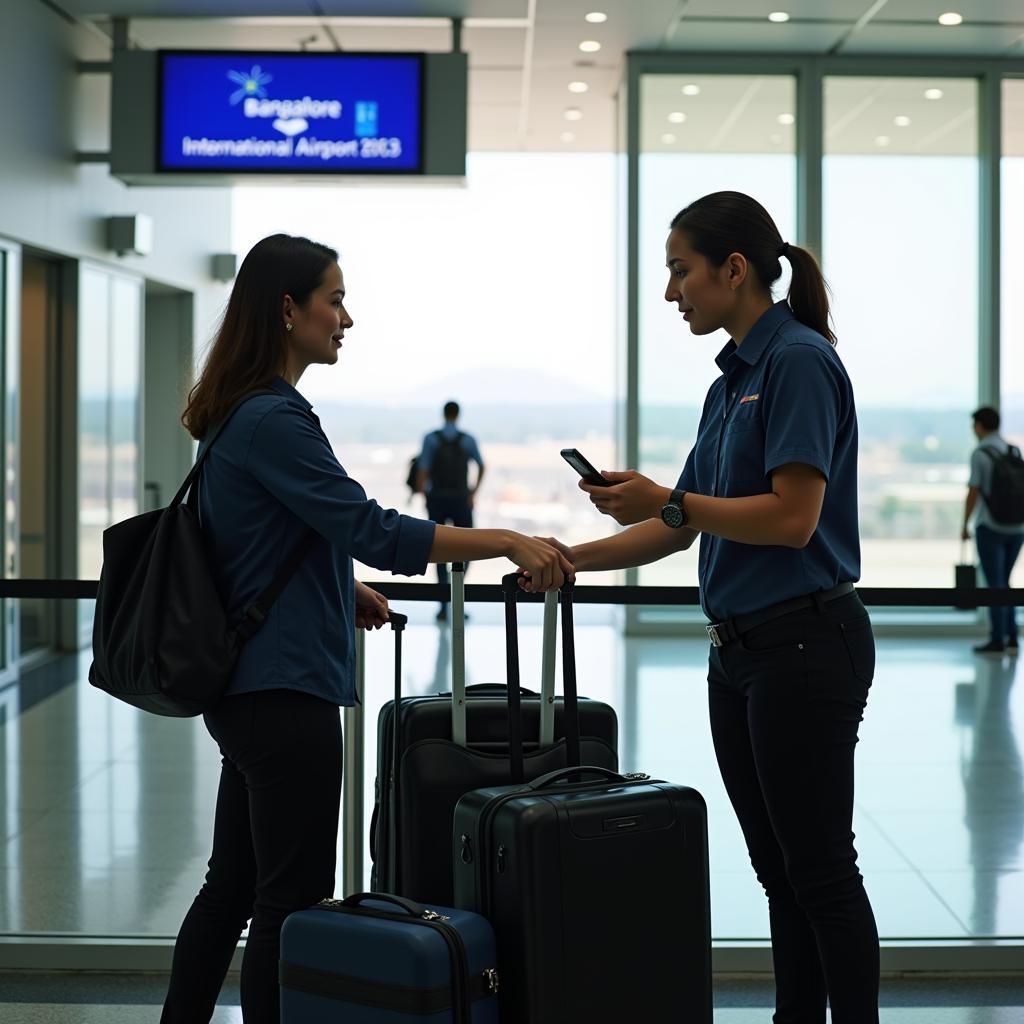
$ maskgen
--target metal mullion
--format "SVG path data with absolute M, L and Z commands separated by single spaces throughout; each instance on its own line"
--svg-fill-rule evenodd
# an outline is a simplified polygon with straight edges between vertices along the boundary
M 823 252 L 823 192 L 824 122 L 823 76 L 820 61 L 810 60 L 797 73 L 797 119 L 796 142 L 797 177 L 797 231 L 800 244 L 814 252 L 821 261 Z
M 979 229 L 978 273 L 979 325 L 978 348 L 978 392 L 980 404 L 998 407 L 1000 400 L 1001 255 L 1001 167 L 1002 145 L 1002 78 L 998 73 L 989 72 L 980 76 L 978 83 L 978 140 L 979 174 L 978 219 Z

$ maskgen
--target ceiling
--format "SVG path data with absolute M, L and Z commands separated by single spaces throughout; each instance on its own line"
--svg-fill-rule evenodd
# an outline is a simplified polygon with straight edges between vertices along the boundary
M 452 47 L 451 18 L 463 19 L 462 48 L 469 54 L 470 150 L 612 150 L 616 142 L 616 96 L 626 51 L 639 50 L 685 53 L 774 53 L 1018 57 L 1024 74 L 1024 4 L 1019 0 L 56 0 L 57 4 L 88 28 L 85 56 L 95 58 L 111 35 L 110 17 L 129 17 L 131 44 L 148 49 L 173 48 L 446 51 Z M 681 85 L 698 81 L 671 76 L 646 88 L 644 143 L 650 149 L 792 152 L 794 127 L 778 121 L 793 110 L 791 81 L 743 75 L 715 81 L 705 75 L 700 95 L 681 97 Z M 974 152 L 972 83 L 946 81 L 941 101 L 926 100 L 923 91 L 940 85 L 920 78 L 901 84 L 890 79 L 832 81 L 826 91 L 826 143 L 835 152 Z M 960 9 L 965 21 L 955 28 L 939 25 L 938 15 Z M 1024 155 L 1024 122 L 1014 117 L 1013 149 Z M 589 24 L 584 17 L 595 9 L 608 15 L 604 23 Z M 602 44 L 599 52 L 582 53 L 578 45 L 588 39 Z M 788 23 L 769 22 L 771 11 L 788 12 Z M 1017 92 L 1008 108 L 1021 112 L 1024 98 Z M 586 82 L 587 92 L 570 93 L 570 82 Z

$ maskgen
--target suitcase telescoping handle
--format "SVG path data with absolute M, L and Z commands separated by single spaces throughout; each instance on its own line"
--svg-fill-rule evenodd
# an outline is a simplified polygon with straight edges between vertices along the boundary
M 488 687 L 467 688 L 465 670 L 465 617 L 464 604 L 465 564 L 456 561 L 451 568 L 452 728 L 453 741 L 462 746 L 467 746 L 467 692 L 484 693 Z M 558 595 L 549 591 L 545 596 L 543 635 L 542 673 L 539 743 L 542 748 L 554 743 L 554 693 Z M 506 689 L 495 687 L 490 692 L 505 697 Z M 521 689 L 522 695 L 532 695 L 532 691 Z
M 408 615 L 389 610 L 389 622 L 395 635 L 395 689 L 392 716 L 393 735 L 391 795 L 388 833 L 391 850 L 389 877 L 385 882 L 393 889 L 397 889 L 397 883 L 400 876 L 398 869 L 399 845 L 397 835 L 399 788 L 400 748 L 400 716 L 402 692 L 402 634 L 408 622 Z
M 512 782 L 523 782 L 524 773 L 517 618 L 517 601 L 520 590 L 519 583 L 522 573 L 509 573 L 502 578 L 505 608 L 507 687 L 509 703 L 509 744 Z M 572 605 L 572 580 L 567 580 L 560 589 L 559 598 L 561 609 L 562 631 L 564 704 L 567 764 L 578 767 L 581 763 L 580 735 Z M 542 709 L 546 705 L 542 692 Z

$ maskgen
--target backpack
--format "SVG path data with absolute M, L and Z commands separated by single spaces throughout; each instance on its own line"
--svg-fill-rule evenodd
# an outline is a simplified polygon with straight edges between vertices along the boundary
M 992 458 L 992 470 L 990 492 L 983 495 L 989 513 L 994 521 L 1002 525 L 1024 525 L 1024 461 L 1018 448 L 1010 445 L 1007 452 L 1001 453 L 988 446 L 982 446 L 982 450 Z
M 420 456 L 417 454 L 411 458 L 405 483 L 412 496 L 420 492 L 417 485 L 418 467 Z
M 442 431 L 436 431 L 440 443 L 434 455 L 429 475 L 431 486 L 430 494 L 437 496 L 460 496 L 468 494 L 468 473 L 469 457 L 464 448 L 462 442 L 465 435 L 460 432 L 450 438 L 444 435 Z
M 197 482 L 204 462 L 219 434 L 244 402 L 257 395 L 278 393 L 263 389 L 243 396 L 218 426 L 169 506 L 144 513 L 110 527 L 103 532 L 103 565 L 99 582 L 93 630 L 93 661 L 89 671 L 90 684 L 138 708 L 163 716 L 186 717 L 202 714 L 218 702 L 230 680 L 242 645 L 261 628 L 273 603 L 301 564 L 318 535 L 309 528 L 268 586 L 246 610 L 239 623 L 229 624 L 198 516 Z

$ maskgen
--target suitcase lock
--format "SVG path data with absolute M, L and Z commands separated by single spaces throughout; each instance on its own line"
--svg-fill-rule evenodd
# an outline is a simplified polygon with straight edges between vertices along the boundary
M 471 841 L 467 835 L 463 834 L 461 837 L 461 859 L 464 864 L 470 864 L 473 860 Z
M 483 974 L 488 990 L 492 994 L 497 994 L 499 990 L 499 978 L 497 970 L 493 968 L 484 970 Z
M 500 845 L 497 852 L 497 870 L 499 874 L 504 874 L 507 866 L 507 857 L 505 845 Z

